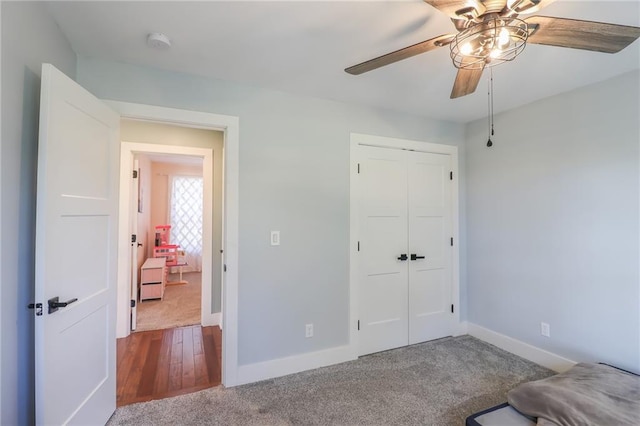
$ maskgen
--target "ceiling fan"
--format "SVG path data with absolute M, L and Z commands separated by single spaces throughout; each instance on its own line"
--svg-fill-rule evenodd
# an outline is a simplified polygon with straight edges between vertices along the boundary
M 630 44 L 640 36 L 640 27 L 563 18 L 540 16 L 531 16 L 523 20 L 518 16 L 534 13 L 556 0 L 423 0 L 427 3 L 445 13 L 450 17 L 458 33 L 441 35 L 344 69 L 349 74 L 358 75 L 440 47 L 449 46 L 451 59 L 458 70 L 451 94 L 452 99 L 470 94 L 475 91 L 484 69 L 512 60 L 522 51 L 527 43 L 564 47 L 609 53 L 616 53 Z

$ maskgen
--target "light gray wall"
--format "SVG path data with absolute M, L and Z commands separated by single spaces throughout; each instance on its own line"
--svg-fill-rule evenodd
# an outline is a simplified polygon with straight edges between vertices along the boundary
M 78 81 L 100 98 L 203 111 L 240 117 L 240 196 L 239 347 L 239 363 L 246 364 L 344 345 L 348 343 L 349 136 L 353 132 L 452 144 L 463 144 L 465 126 L 376 109 L 356 107 L 325 100 L 300 97 L 278 92 L 143 67 L 79 58 Z M 270 230 L 281 231 L 281 246 L 269 246 Z M 315 336 L 311 340 L 304 337 L 305 323 L 315 323 Z
M 2 73 L 1 193 L 2 211 L 1 233 L 2 259 L 0 300 L 2 329 L 1 344 L 2 361 L 0 424 L 6 425 L 31 424 L 34 420 L 34 382 L 33 313 L 25 307 L 31 302 L 34 294 L 34 259 L 35 195 L 41 62 L 50 62 L 73 79 L 76 68 L 76 57 L 65 38 L 42 3 L 30 2 L 11 2 L 1 1 L 2 31 L 1 35 Z
M 486 120 L 480 120 L 467 126 L 467 159 L 468 321 L 575 360 L 602 361 L 640 372 L 639 218 L 640 134 L 639 125 L 640 73 L 636 71 L 601 83 L 540 101 L 496 116 L 493 148 L 486 148 Z M 540 321 L 549 322 L 552 338 L 541 337 Z

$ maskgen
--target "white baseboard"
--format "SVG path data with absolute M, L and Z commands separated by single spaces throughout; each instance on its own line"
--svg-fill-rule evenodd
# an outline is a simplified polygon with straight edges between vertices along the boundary
M 235 386 L 265 380 L 357 359 L 353 350 L 348 344 L 340 347 L 251 364 L 238 366 L 237 380 L 229 386 Z M 455 336 L 467 334 L 494 345 L 502 349 L 560 373 L 572 367 L 576 362 L 555 354 L 475 324 L 467 322 L 460 322 L 455 332 Z M 220 313 L 216 313 L 218 320 L 214 325 L 219 325 Z
M 550 352 L 483 327 L 472 323 L 466 323 L 468 330 L 468 334 L 528 360 L 557 372 L 563 372 L 569 369 L 576 364 L 576 362 Z
M 221 324 L 221 314 L 219 311 L 218 313 L 214 313 L 209 315 L 203 315 L 202 320 L 202 326 L 216 326 Z
M 459 322 L 456 326 L 455 329 L 453 336 L 459 336 L 469 334 L 468 331 L 468 323 L 465 321 L 461 321 L 463 322 Z
M 233 385 L 238 385 L 255 382 L 272 378 L 279 377 L 304 371 L 340 363 L 356 359 L 353 355 L 350 346 L 346 345 L 340 347 L 309 353 L 246 365 L 238 365 L 237 381 Z

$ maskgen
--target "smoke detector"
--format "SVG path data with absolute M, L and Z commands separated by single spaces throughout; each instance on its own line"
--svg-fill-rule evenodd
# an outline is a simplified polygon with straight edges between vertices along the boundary
M 169 49 L 171 45 L 171 41 L 165 34 L 159 33 L 150 33 L 147 38 L 147 45 L 151 48 L 161 50 L 165 50 Z

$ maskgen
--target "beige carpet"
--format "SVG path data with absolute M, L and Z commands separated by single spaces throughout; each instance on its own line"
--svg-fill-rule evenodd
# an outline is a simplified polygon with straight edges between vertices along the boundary
M 137 311 L 137 326 L 135 331 L 141 331 L 170 328 L 190 325 L 199 324 L 201 320 L 201 273 L 194 272 L 192 273 L 184 273 L 183 278 L 189 284 L 179 285 L 172 285 L 166 286 L 163 300 L 146 300 L 139 303 Z M 178 280 L 178 274 L 169 274 L 169 281 Z

